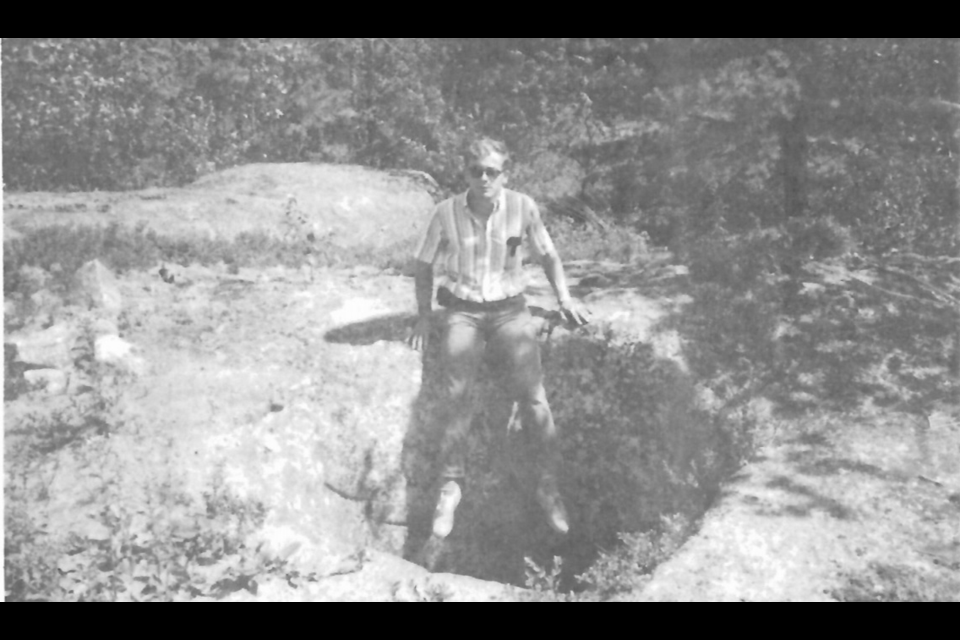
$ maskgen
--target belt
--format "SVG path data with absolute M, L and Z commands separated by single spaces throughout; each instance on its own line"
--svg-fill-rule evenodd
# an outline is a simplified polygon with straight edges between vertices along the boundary
M 437 301 L 440 306 L 450 309 L 475 312 L 490 311 L 497 311 L 514 308 L 521 308 L 525 303 L 525 298 L 523 294 L 520 294 L 500 300 L 483 302 L 477 302 L 465 300 L 459 298 L 450 293 L 448 289 L 441 287 L 437 293 Z

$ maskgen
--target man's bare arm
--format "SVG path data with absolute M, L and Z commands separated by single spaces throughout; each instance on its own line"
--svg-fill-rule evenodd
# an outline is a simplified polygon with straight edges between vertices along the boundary
M 433 268 L 432 264 L 417 260 L 415 266 L 415 284 L 418 313 L 421 317 L 429 316 L 432 310 L 433 286 Z
M 587 324 L 589 322 L 588 313 L 577 301 L 573 300 L 569 292 L 561 259 L 556 253 L 548 253 L 543 257 L 541 262 L 546 276 L 555 293 L 561 310 L 570 320 L 579 325 Z
M 556 253 L 543 256 L 541 263 L 547 278 L 560 304 L 570 299 L 570 295 L 568 290 L 564 271 L 561 259 Z
M 431 321 L 433 290 L 433 265 L 417 260 L 414 269 L 415 284 L 418 312 L 418 320 L 408 335 L 407 342 L 416 350 L 425 350 L 428 342 L 431 326 Z

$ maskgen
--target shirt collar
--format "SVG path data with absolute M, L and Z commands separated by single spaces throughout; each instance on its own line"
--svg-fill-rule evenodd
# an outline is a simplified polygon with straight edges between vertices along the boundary
M 501 189 L 499 196 L 494 204 L 494 208 L 491 214 L 491 216 L 503 210 L 505 206 L 506 193 L 506 189 Z M 474 215 L 468 204 L 468 197 L 469 189 L 460 195 L 460 205 L 462 210 L 469 213 L 470 215 Z

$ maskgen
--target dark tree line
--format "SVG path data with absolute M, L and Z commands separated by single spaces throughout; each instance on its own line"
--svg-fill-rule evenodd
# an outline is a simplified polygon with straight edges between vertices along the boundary
M 449 189 L 458 187 L 456 152 L 464 137 L 480 132 L 503 138 L 516 150 L 515 184 L 563 210 L 634 226 L 667 244 L 687 232 L 760 228 L 801 216 L 830 217 L 856 231 L 859 239 L 874 249 L 944 246 L 957 219 L 958 43 L 952 39 L 529 39 L 87 39 L 3 39 L 3 176 L 8 189 L 120 189 L 185 183 L 212 169 L 253 161 L 321 161 L 424 170 Z

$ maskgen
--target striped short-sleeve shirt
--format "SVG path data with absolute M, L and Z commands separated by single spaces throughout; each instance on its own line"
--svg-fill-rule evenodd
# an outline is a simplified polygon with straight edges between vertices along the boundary
M 531 197 L 515 191 L 503 189 L 493 211 L 486 221 L 472 213 L 467 204 L 467 191 L 446 200 L 437 205 L 428 228 L 415 253 L 415 258 L 425 263 L 438 264 L 442 269 L 440 284 L 446 287 L 455 297 L 475 302 L 486 302 L 499 300 L 523 293 L 526 285 L 522 265 L 526 249 L 537 258 L 556 253 L 553 243 L 541 220 L 537 206 Z

